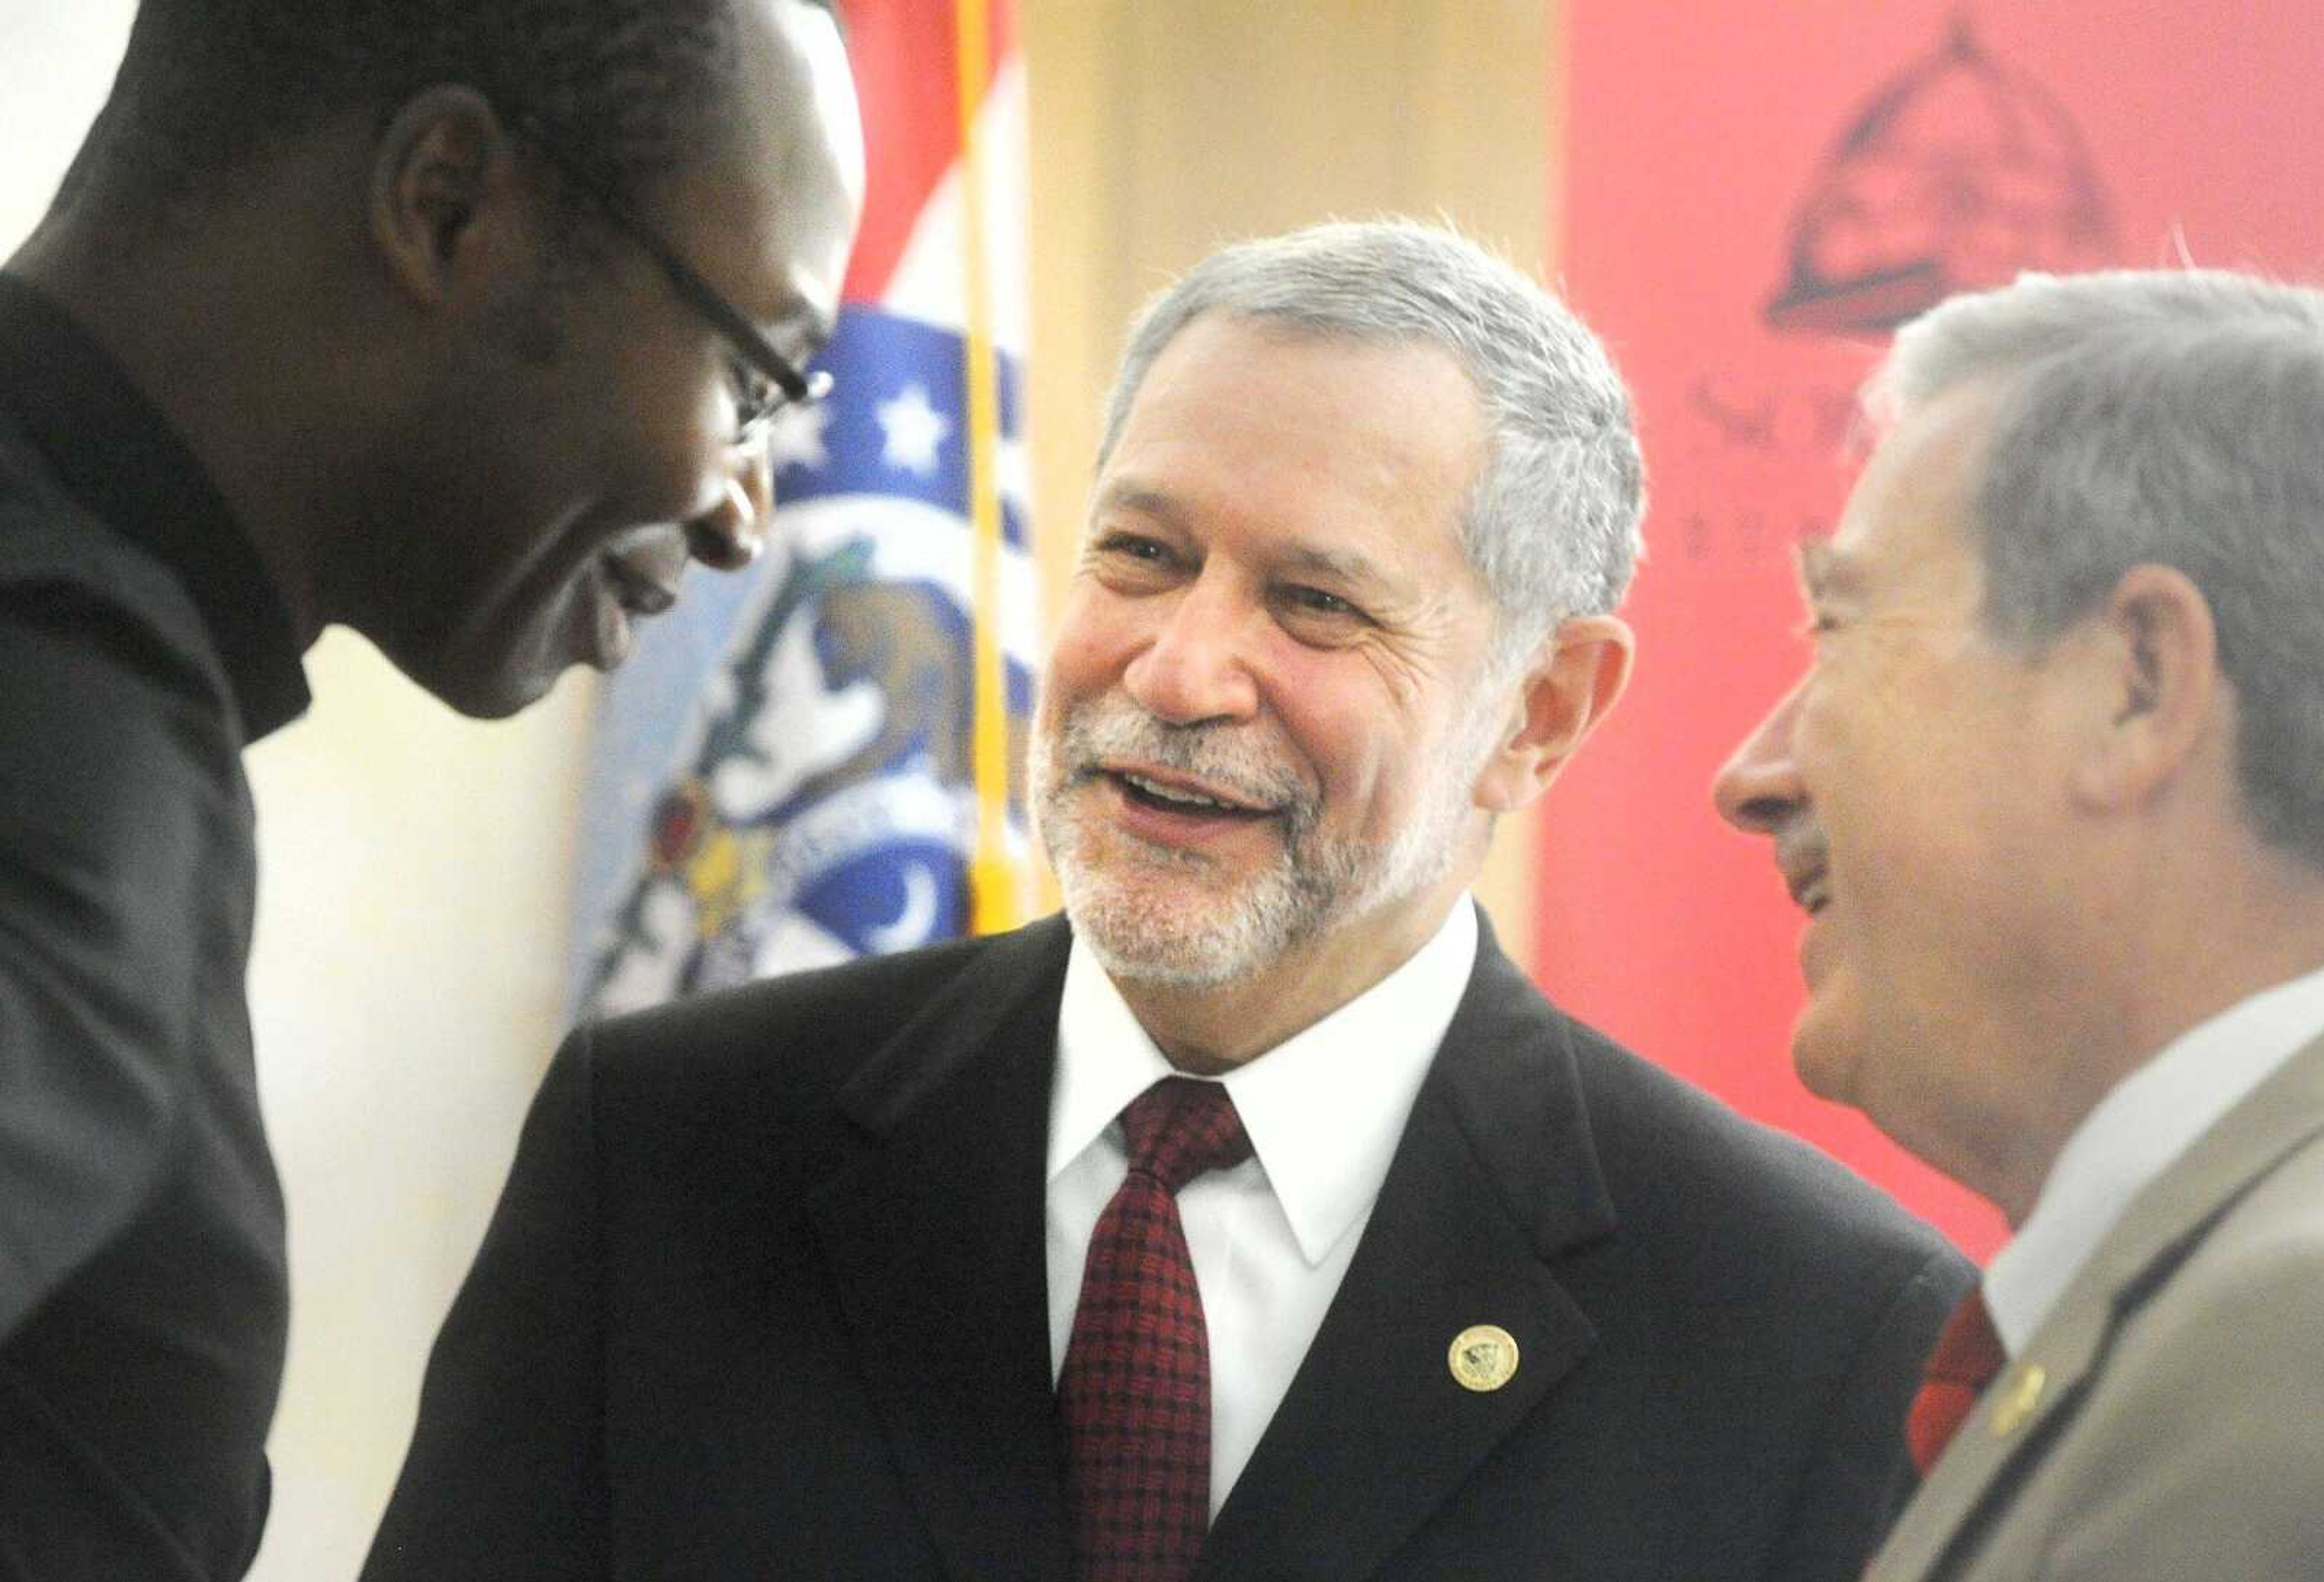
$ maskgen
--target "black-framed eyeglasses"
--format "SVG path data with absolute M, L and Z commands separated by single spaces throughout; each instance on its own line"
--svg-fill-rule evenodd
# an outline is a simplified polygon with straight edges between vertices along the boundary
M 726 339 L 736 363 L 737 446 L 756 443 L 768 423 L 787 406 L 808 404 L 825 399 L 833 385 L 828 370 L 802 371 L 773 345 L 742 312 L 696 271 L 678 251 L 607 186 L 557 143 L 536 116 L 520 112 L 510 119 L 509 126 L 557 168 L 559 177 L 594 207 L 604 219 L 654 261 L 681 299 Z

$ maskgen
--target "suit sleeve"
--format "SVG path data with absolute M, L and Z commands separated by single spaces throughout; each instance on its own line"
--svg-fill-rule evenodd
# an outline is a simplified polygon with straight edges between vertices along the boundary
M 1831 1403 L 1830 1428 L 1804 1476 L 1778 1563 L 1768 1572 L 1770 1578 L 1857 1582 L 1913 1490 L 1915 1480 L 1904 1443 L 1902 1425 L 1938 1332 L 1976 1279 L 1975 1267 L 1949 1248 L 1928 1258 L 1897 1289 L 1893 1301 L 1872 1329 Z
M 521 1578 L 577 1582 L 604 1575 L 604 1302 L 594 1057 L 586 1029 L 572 1035 L 553 1063 L 522 1130 L 516 1162 L 475 1264 L 438 1338 L 425 1377 L 415 1439 L 363 1573 L 364 1582 L 519 1582 Z
M 222 724 L 153 639 L 89 596 L 53 584 L 0 586 L 0 1343 L 103 1248 L 147 1200 L 172 1148 L 189 1087 L 202 941 L 193 937 L 210 818 L 226 805 L 233 751 Z

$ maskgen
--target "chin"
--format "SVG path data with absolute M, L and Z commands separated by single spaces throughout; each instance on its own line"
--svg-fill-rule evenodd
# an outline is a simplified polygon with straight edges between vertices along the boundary
M 511 717 L 528 708 L 546 695 L 549 685 L 540 685 L 511 691 L 491 691 L 471 695 L 456 696 L 437 694 L 449 706 L 465 717 L 483 721 L 498 721 Z
M 517 628 L 475 629 L 466 641 L 454 640 L 420 656 L 420 664 L 401 666 L 413 680 L 457 713 L 477 720 L 500 720 L 520 713 L 545 696 L 565 671 L 585 662 L 563 639 L 561 622 L 536 616 Z
M 475 668 L 443 664 L 420 667 L 399 663 L 399 667 L 412 681 L 457 713 L 475 720 L 496 721 L 516 714 L 544 697 L 558 678 L 558 672 L 538 666 Z
M 1803 1013 L 1793 1035 L 1792 1055 L 1794 1067 L 1803 1086 L 1812 1095 L 1835 1103 L 1854 1104 L 1856 1099 L 1854 1042 L 1823 1024 L 1812 1001 Z
M 1052 858 L 1068 915 L 1077 936 L 1086 941 L 1111 977 L 1160 988 L 1217 989 L 1249 975 L 1262 950 L 1268 919 L 1233 896 L 1217 897 L 1203 886 L 1188 894 L 1185 876 L 1126 870 L 1119 853 L 1110 861 L 1085 866 L 1070 851 L 1061 864 Z

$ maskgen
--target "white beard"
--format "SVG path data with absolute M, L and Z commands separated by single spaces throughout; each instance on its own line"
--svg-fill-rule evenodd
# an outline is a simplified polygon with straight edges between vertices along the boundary
M 1032 738 L 1028 761 L 1038 828 L 1075 932 L 1115 980 L 1172 989 L 1213 989 L 1252 978 L 1332 927 L 1428 888 L 1443 878 L 1459 854 L 1472 786 L 1499 720 L 1481 713 L 1452 746 L 1452 770 L 1436 780 L 1404 827 L 1381 842 L 1322 833 L 1319 800 L 1287 761 L 1291 756 L 1263 726 L 1170 727 L 1119 696 L 1084 703 Z M 1277 858 L 1255 874 L 1239 878 L 1202 853 L 1156 846 L 1089 819 L 1083 797 L 1101 762 L 1130 759 L 1195 775 L 1252 805 L 1274 808 L 1283 839 Z

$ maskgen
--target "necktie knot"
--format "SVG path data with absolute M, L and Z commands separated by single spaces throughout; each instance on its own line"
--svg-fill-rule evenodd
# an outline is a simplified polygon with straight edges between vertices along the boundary
M 1188 1182 L 1209 1171 L 1230 1168 L 1251 1155 L 1252 1148 L 1230 1095 L 1222 1084 L 1173 1076 L 1153 1085 L 1121 1113 L 1130 1171 L 1153 1177 L 1173 1197 Z
M 1907 1444 L 1917 1469 L 1924 1476 L 1973 1409 L 1982 1392 L 2006 1364 L 2006 1354 L 1980 1292 L 1973 1289 L 1947 1320 L 1927 1361 L 1923 1384 L 1910 1409 L 1906 1424 Z

